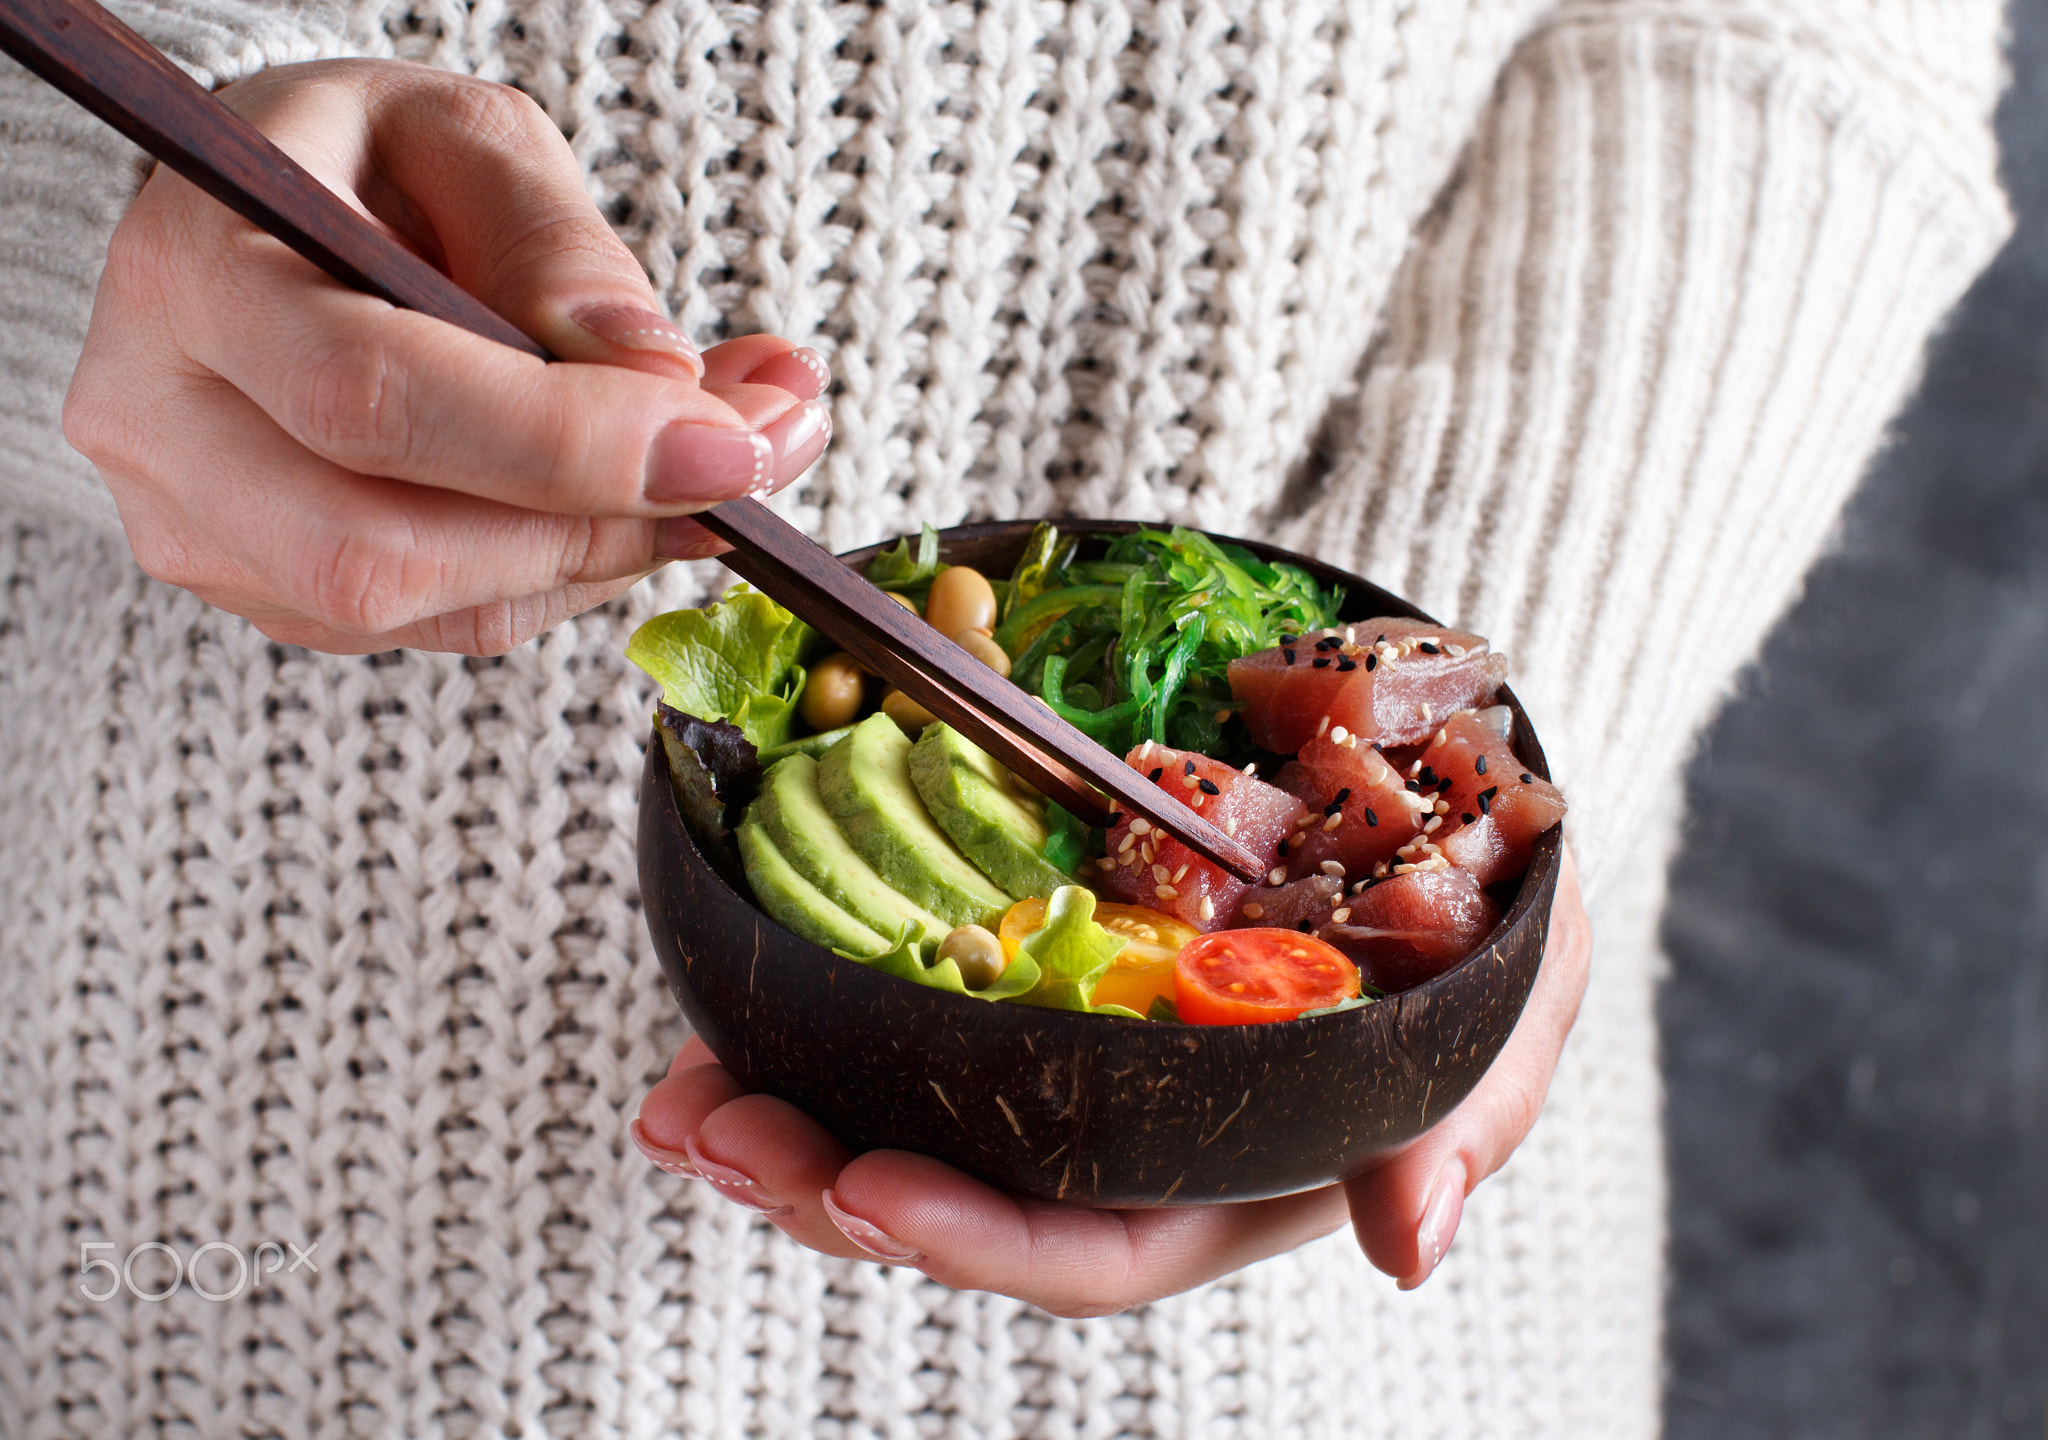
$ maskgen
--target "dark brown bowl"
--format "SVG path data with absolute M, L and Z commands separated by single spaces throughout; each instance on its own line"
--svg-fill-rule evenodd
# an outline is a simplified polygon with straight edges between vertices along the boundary
M 641 792 L 639 852 L 643 904 L 661 965 L 691 1024 L 746 1088 L 779 1096 L 809 1113 L 854 1149 L 895 1148 L 934 1156 L 1010 1191 L 1095 1205 L 1128 1207 L 1256 1199 L 1327 1185 L 1421 1134 L 1465 1097 L 1493 1061 L 1518 1019 L 1540 964 L 1561 855 L 1558 831 L 1546 833 L 1501 923 L 1476 952 L 1432 982 L 1358 1010 L 1293 1022 L 1211 1027 L 1148 1023 L 971 999 L 915 985 L 834 955 L 781 927 L 720 877 L 684 829 L 658 741 L 650 745 Z M 954 528 L 942 534 L 946 560 L 1007 575 L 1033 526 L 1016 522 Z M 1421 612 L 1354 576 L 1272 546 L 1237 540 L 1259 556 L 1303 566 L 1323 584 L 1344 586 L 1346 619 Z M 1518 702 L 1503 691 L 1516 716 L 1515 749 L 1529 768 L 1548 777 L 1543 753 Z M 1128 522 L 1074 522 L 1075 530 L 1105 535 L 1139 528 Z M 878 546 L 844 557 L 863 566 Z

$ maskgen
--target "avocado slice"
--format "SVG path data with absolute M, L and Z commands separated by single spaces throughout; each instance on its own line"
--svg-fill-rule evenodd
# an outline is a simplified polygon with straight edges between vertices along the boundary
M 910 773 L 920 797 L 939 826 L 985 874 L 1012 897 L 1049 896 L 1072 879 L 1043 858 L 1042 850 L 1051 832 L 1044 816 L 1044 802 L 1018 790 L 1005 767 L 946 723 L 929 724 L 911 750 Z
M 951 925 L 983 923 L 1009 906 L 1012 899 L 983 876 L 936 824 L 918 794 L 909 771 L 910 741 L 888 715 L 878 713 L 863 721 L 819 760 L 817 777 L 822 800 L 852 848 L 894 888 Z
M 819 792 L 816 760 L 798 753 L 779 761 L 770 769 L 746 817 L 760 826 L 790 866 L 848 915 L 884 936 L 901 936 L 908 925 L 913 937 L 935 943 L 943 940 L 952 926 L 891 887 L 852 847 L 829 813 Z
M 745 874 L 764 912 L 787 928 L 815 944 L 861 956 L 876 955 L 888 950 L 892 943 L 845 912 L 796 871 L 759 824 L 749 819 L 738 828 L 737 835 Z

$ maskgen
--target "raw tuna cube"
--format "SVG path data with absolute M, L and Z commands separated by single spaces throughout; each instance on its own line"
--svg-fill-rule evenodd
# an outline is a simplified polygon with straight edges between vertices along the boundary
M 1374 884 L 1361 894 L 1347 898 L 1316 933 L 1355 961 L 1365 979 L 1385 992 L 1396 992 L 1431 980 L 1471 953 L 1499 921 L 1499 909 L 1471 875 L 1452 866 L 1412 871 Z
M 1233 698 L 1256 744 L 1278 754 L 1294 754 L 1311 736 L 1337 694 L 1360 669 L 1355 646 L 1341 630 L 1310 632 L 1291 638 L 1293 642 L 1229 662 L 1228 678 Z
M 1304 828 L 1289 838 L 1285 860 L 1293 874 L 1328 873 L 1322 867 L 1334 861 L 1350 879 L 1363 878 L 1417 833 L 1425 802 L 1409 792 L 1400 773 L 1370 746 L 1347 735 L 1340 744 L 1325 736 L 1312 738 L 1302 749 L 1297 763 L 1312 787 L 1309 793 L 1311 812 Z
M 1143 817 L 1126 817 L 1108 832 L 1107 856 L 1120 862 L 1101 876 L 1100 887 L 1110 897 L 1164 911 L 1205 932 L 1225 926 L 1250 886 L 1155 830 Z M 1197 811 L 1271 866 L 1279 845 L 1302 812 L 1302 802 L 1285 791 L 1211 758 L 1146 742 L 1130 752 L 1125 761 Z
M 1505 677 L 1505 658 L 1492 654 L 1482 637 L 1410 619 L 1385 616 L 1298 638 L 1296 642 L 1232 661 L 1228 673 L 1233 696 L 1256 743 L 1278 753 L 1293 753 L 1327 726 L 1390 746 L 1425 738 L 1439 717 L 1488 699 Z
M 1327 920 L 1343 889 L 1341 881 L 1328 876 L 1314 875 L 1277 887 L 1254 887 L 1246 892 L 1233 923 L 1233 928 L 1247 926 L 1288 929 L 1296 929 L 1306 920 L 1312 930 Z
M 1472 712 L 1460 712 L 1447 720 L 1412 768 L 1412 778 L 1448 803 L 1443 825 L 1429 837 L 1449 862 L 1471 873 L 1484 886 L 1515 877 L 1527 868 L 1533 843 L 1540 834 L 1562 819 L 1567 804 L 1556 787 L 1525 769 L 1496 729 Z

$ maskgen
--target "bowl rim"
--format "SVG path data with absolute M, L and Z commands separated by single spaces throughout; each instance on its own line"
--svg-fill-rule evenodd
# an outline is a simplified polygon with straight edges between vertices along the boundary
M 1552 874 L 1561 863 L 1562 823 L 1543 831 L 1534 843 L 1529 863 L 1499 921 L 1462 958 L 1430 980 L 1381 998 L 1375 1004 L 1431 998 L 1455 988 L 1452 977 L 1485 960 L 1545 897 Z M 1404 615 L 1436 626 L 1443 623 L 1393 592 L 1332 564 L 1262 541 L 1202 530 L 1208 538 L 1244 548 L 1264 559 L 1302 567 L 1327 586 L 1334 581 L 1345 589 L 1347 605 L 1355 595 L 1367 594 L 1388 602 L 1388 608 L 1372 610 L 1372 614 Z M 1064 529 L 1110 535 L 1173 527 L 1147 521 L 1043 517 L 1025 520 L 977 522 L 938 530 L 942 557 L 949 541 L 1025 539 L 1043 519 Z M 730 897 L 751 908 L 805 953 L 822 961 L 869 966 L 814 943 L 780 925 L 754 898 L 735 889 L 716 860 L 706 854 L 683 819 L 671 785 L 661 786 L 660 819 L 677 830 L 712 878 Z M 1496 703 L 1508 704 L 1516 720 L 1512 746 L 1519 761 L 1542 779 L 1551 779 L 1545 752 L 1527 714 L 1511 687 L 1503 682 Z M 1358 1019 L 1375 1006 L 1361 1006 L 1334 1013 L 1253 1024 L 1195 1028 L 1238 1031 L 1362 1022 Z M 843 563 L 860 567 L 903 537 L 899 535 L 833 555 Z M 1068 1016 L 1074 1020 L 1154 1026 L 1156 1022 L 1095 1013 L 1039 1010 L 1039 1015 Z M 915 987 L 942 1002 L 985 1007 L 995 1002 L 927 987 Z M 650 760 L 662 751 L 658 716 L 650 733 Z M 893 976 L 884 976 L 906 986 L 916 983 Z

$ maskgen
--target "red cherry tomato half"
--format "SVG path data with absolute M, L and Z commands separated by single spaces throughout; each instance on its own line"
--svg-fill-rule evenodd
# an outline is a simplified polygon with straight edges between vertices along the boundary
M 1192 1024 L 1255 1024 L 1293 1019 L 1303 1011 L 1331 1006 L 1360 994 L 1360 975 L 1352 962 L 1328 943 L 1297 931 L 1273 928 L 1224 930 L 1200 936 L 1181 950 L 1175 966 L 1175 998 L 1180 1020 Z

